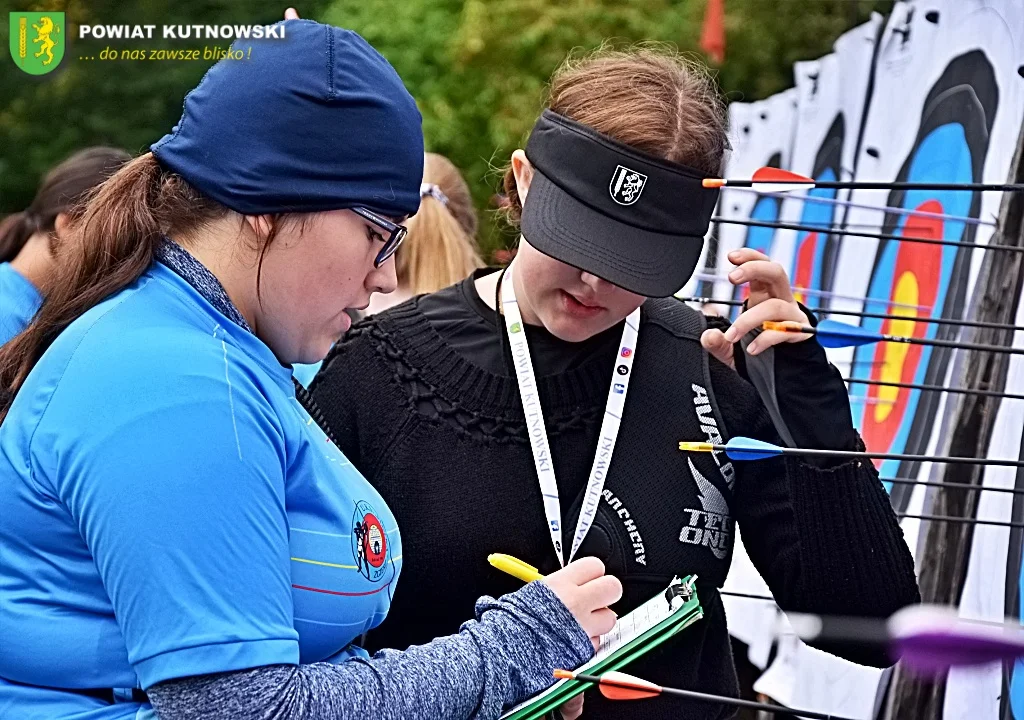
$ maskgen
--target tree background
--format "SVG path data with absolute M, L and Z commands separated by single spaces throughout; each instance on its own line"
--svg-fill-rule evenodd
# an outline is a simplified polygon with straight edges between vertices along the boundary
M 447 155 L 462 169 L 482 213 L 480 243 L 487 256 L 512 239 L 491 216 L 501 169 L 513 149 L 523 144 L 544 102 L 547 79 L 569 52 L 585 52 L 606 43 L 665 42 L 702 57 L 697 47 L 707 0 L 291 0 L 302 16 L 357 30 L 393 64 L 421 107 L 427 149 Z M 0 0 L 0 22 L 12 11 L 66 11 L 65 55 L 59 69 L 39 77 L 20 72 L 7 57 L 0 64 L 0 215 L 25 208 L 44 172 L 80 146 L 109 143 L 139 154 L 168 131 L 180 117 L 183 96 L 196 85 L 211 62 L 98 60 L 103 47 L 129 48 L 227 46 L 227 41 L 77 40 L 78 24 L 264 24 L 281 19 L 286 2 L 273 0 L 137 0 L 40 1 Z M 887 13 L 895 0 L 726 0 L 727 59 L 717 70 L 721 88 L 728 100 L 753 101 L 792 86 L 792 62 L 824 56 L 840 33 L 868 19 L 872 11 Z M 9 46 L 9 23 L 0 24 L 0 45 Z

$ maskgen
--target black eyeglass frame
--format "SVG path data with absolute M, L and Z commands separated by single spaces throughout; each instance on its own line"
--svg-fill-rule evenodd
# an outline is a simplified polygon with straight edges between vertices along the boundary
M 378 214 L 364 207 L 356 206 L 351 208 L 352 211 L 388 233 L 388 237 L 384 241 L 384 247 L 378 252 L 373 265 L 378 268 L 391 258 L 404 240 L 408 231 L 405 226 L 397 224 Z

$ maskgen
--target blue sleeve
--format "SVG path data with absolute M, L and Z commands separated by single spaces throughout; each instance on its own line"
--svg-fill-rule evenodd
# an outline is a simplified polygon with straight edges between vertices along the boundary
M 393 720 L 408 718 L 428 718 L 436 720 L 495 720 L 504 708 L 527 698 L 554 684 L 553 669 L 578 667 L 594 655 L 590 639 L 554 593 L 541 582 L 534 582 L 497 600 L 485 597 L 476 604 L 476 620 L 465 622 L 458 633 L 403 651 L 385 650 L 368 659 L 354 659 L 339 665 L 319 663 L 292 668 L 273 667 L 173 681 L 152 687 L 148 693 L 160 720 L 218 720 L 225 717 L 259 717 L 268 720 Z
M 33 439 L 33 475 L 43 477 L 72 515 L 94 559 L 126 643 L 129 658 L 144 688 L 168 679 L 279 663 L 298 664 L 298 639 L 294 631 L 284 490 L 285 446 L 278 419 L 238 350 L 217 340 L 208 347 L 146 349 L 132 353 L 129 359 L 112 359 L 99 371 L 95 362 L 72 360 L 55 391 Z

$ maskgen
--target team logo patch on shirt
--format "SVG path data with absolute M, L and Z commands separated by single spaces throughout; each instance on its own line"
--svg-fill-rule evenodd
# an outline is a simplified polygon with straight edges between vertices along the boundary
M 684 510 L 687 523 L 680 531 L 679 542 L 707 547 L 717 559 L 724 560 L 731 548 L 733 533 L 733 522 L 730 517 L 729 506 L 721 492 L 697 470 L 692 461 L 688 459 L 689 469 L 698 486 L 698 498 L 702 506 L 701 510 L 690 508 Z
M 612 199 L 620 205 L 632 205 L 638 200 L 644 188 L 648 176 L 618 164 L 610 182 L 609 189 Z
M 377 582 L 383 577 L 386 571 L 388 546 L 386 532 L 371 506 L 366 501 L 358 501 L 353 517 L 352 546 L 353 555 L 360 573 L 372 582 Z

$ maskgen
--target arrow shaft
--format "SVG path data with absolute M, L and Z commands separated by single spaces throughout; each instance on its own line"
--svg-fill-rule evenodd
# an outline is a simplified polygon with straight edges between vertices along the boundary
M 906 215 L 928 219 L 930 218 L 960 222 L 967 224 L 996 227 L 996 223 L 982 220 L 977 218 L 914 210 L 889 206 L 878 206 L 861 203 L 857 203 L 846 200 L 833 199 L 808 195 L 802 196 L 794 196 L 783 193 L 767 191 L 763 192 L 754 188 L 734 187 L 727 187 L 727 189 L 750 193 L 757 193 L 782 200 L 786 199 L 799 200 L 810 203 L 831 205 L 868 210 L 893 214 Z
M 933 308 L 925 306 L 905 304 L 889 300 L 877 299 L 843 295 L 828 291 L 811 289 L 797 286 L 792 288 L 793 291 L 801 293 L 805 295 L 857 301 L 872 302 L 879 304 L 885 304 L 890 306 L 930 312 Z M 729 283 L 728 276 L 723 276 L 699 272 L 693 274 L 693 278 L 704 281 Z
M 959 320 L 948 318 L 914 317 L 880 313 L 860 312 L 838 310 L 830 308 L 809 308 L 816 313 L 825 313 L 831 315 L 840 315 L 925 323 L 929 324 L 946 325 L 1012 331 L 1024 330 L 1024 326 L 978 321 Z
M 781 454 L 793 456 L 837 457 L 892 460 L 954 464 L 983 465 L 1013 467 L 1024 467 L 1024 461 L 1008 459 L 977 458 L 954 456 L 936 456 L 895 453 L 882 453 L 792 448 L 781 448 Z M 715 451 L 727 451 L 726 445 L 715 446 Z
M 759 710 L 766 712 L 786 714 L 817 720 L 853 720 L 853 719 L 835 715 L 803 710 L 798 710 L 774 704 L 762 703 L 724 696 L 669 687 L 661 687 L 662 694 L 670 695 L 703 702 L 716 703 Z M 635 690 L 643 686 L 637 686 L 627 683 L 622 683 L 592 675 L 580 673 L 574 673 L 575 679 L 596 684 L 610 685 L 631 690 Z
M 827 235 L 840 235 L 860 237 L 882 240 L 893 240 L 945 246 L 962 247 L 983 250 L 992 250 L 1022 253 L 1024 248 L 1019 246 L 991 245 L 982 245 L 959 241 L 934 239 L 883 233 L 870 233 L 830 227 L 821 227 L 788 223 L 732 219 L 716 216 L 711 219 L 716 223 L 811 232 L 818 232 Z
M 960 388 L 949 388 L 938 385 L 892 382 L 847 377 L 842 379 L 847 383 L 877 386 L 902 388 L 930 392 L 943 392 L 953 394 L 974 395 L 1017 400 L 1024 400 L 1024 395 L 987 390 Z
M 944 347 L 954 349 L 978 351 L 1017 355 L 1024 354 L 1024 348 L 1020 348 L 1000 345 L 969 343 L 947 340 L 910 337 L 881 334 L 880 337 L 883 341 L 926 346 Z
M 823 307 L 811 307 L 807 309 L 816 314 L 839 315 L 856 317 L 895 320 L 909 322 L 970 327 L 1010 331 L 1024 331 L 1024 326 L 978 321 L 959 320 L 951 318 L 920 317 L 896 315 L 882 313 L 862 312 Z M 727 300 L 695 296 L 691 297 L 677 298 L 685 302 L 692 302 L 700 304 L 717 304 L 729 306 L 743 306 L 744 300 Z M 882 301 L 878 298 L 859 297 L 849 299 L 861 301 Z
M 800 185 L 825 189 L 903 190 L 953 191 L 976 192 L 1007 192 L 1024 191 L 1024 184 L 961 183 L 939 183 L 860 181 L 816 181 L 804 182 L 791 179 L 781 180 L 727 180 L 725 187 L 751 187 L 763 185 L 783 185 L 787 186 Z
M 1024 522 L 990 520 L 939 515 L 916 514 L 904 513 L 899 513 L 896 515 L 900 518 L 918 519 L 922 520 L 977 525 L 976 524 L 1015 528 L 1024 528 Z
M 880 478 L 882 482 L 906 485 L 919 485 L 932 487 L 945 488 L 953 490 L 999 492 L 1017 495 L 1024 495 L 1024 489 L 994 487 L 990 487 L 979 485 L 966 485 L 958 483 L 949 483 L 930 481 L 922 481 L 905 478 Z

